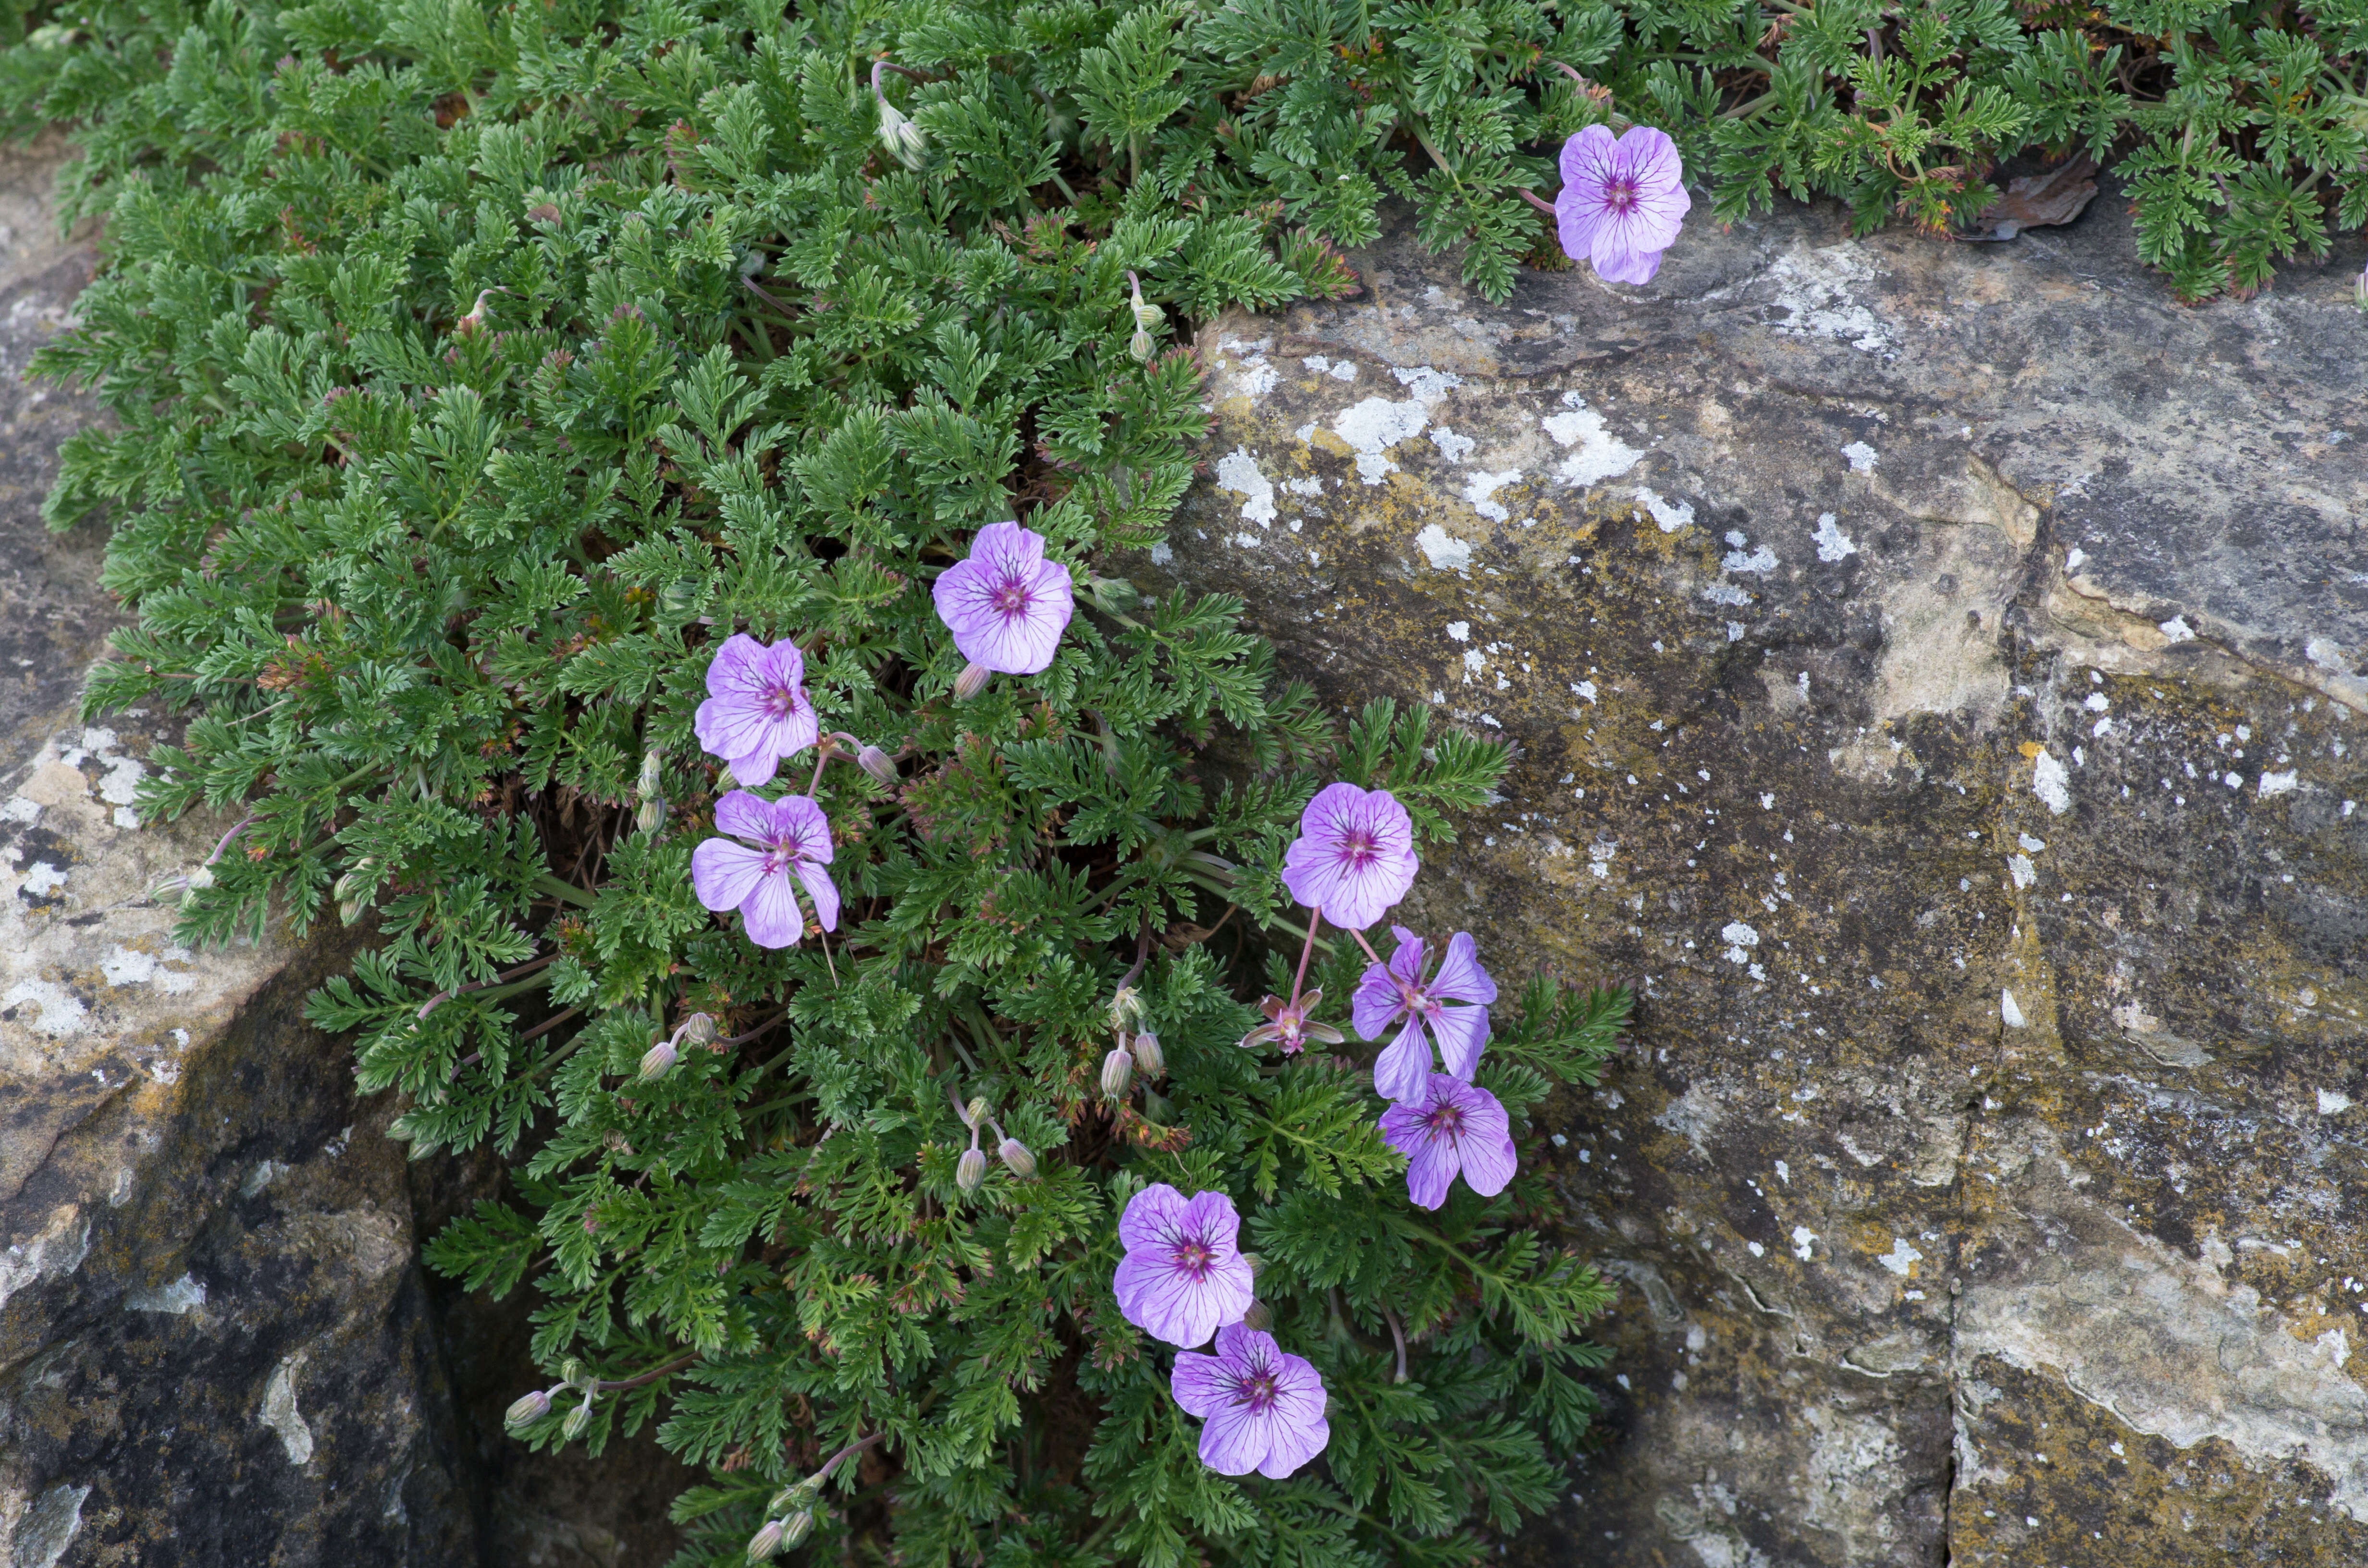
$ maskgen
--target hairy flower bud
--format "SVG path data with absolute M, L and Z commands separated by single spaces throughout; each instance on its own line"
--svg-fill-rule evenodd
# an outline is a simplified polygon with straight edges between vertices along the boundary
M 662 756 L 656 750 L 646 751 L 641 763 L 636 783 L 637 794 L 644 800 L 658 795 L 662 778 Z
M 188 885 L 191 890 L 209 890 L 214 883 L 214 876 L 210 865 L 201 865 L 188 875 Z
M 700 585 L 697 578 L 685 577 L 669 584 L 660 593 L 658 601 L 662 609 L 670 614 L 680 615 L 689 612 L 697 603 Z
M 1140 1020 L 1144 1012 L 1140 993 L 1132 985 L 1121 987 L 1114 993 L 1108 1012 L 1110 1025 L 1113 1029 L 1125 1030 Z
M 693 1014 L 677 1027 L 677 1036 L 685 1045 L 700 1047 L 712 1047 L 721 1037 L 715 1018 L 701 1012 Z
M 1103 1060 L 1100 1074 L 1100 1087 L 1106 1096 L 1115 1099 L 1126 1096 L 1133 1080 L 1135 1059 L 1122 1044 L 1110 1051 Z
M 1240 1255 L 1242 1263 L 1249 1268 L 1254 1280 L 1264 1266 L 1262 1256 L 1255 1252 L 1245 1252 Z
M 580 1359 L 571 1357 L 563 1360 L 560 1371 L 562 1384 L 572 1387 L 578 1385 L 586 1377 L 586 1370 Z
M 1033 1178 L 1037 1170 L 1037 1163 L 1033 1154 L 1027 1147 L 1015 1139 L 1005 1137 L 1000 1142 L 997 1152 L 1003 1163 L 1018 1177 L 1024 1180 Z
M 1089 596 L 1097 608 L 1108 614 L 1119 615 L 1127 613 L 1136 608 L 1143 596 L 1131 581 L 1123 578 L 1094 576 L 1089 579 Z
M 1156 1080 L 1165 1076 L 1164 1053 L 1156 1036 L 1149 1032 L 1142 1032 L 1135 1037 L 1132 1049 L 1137 1068 L 1146 1079 Z
M 522 1396 L 509 1406 L 505 1415 L 505 1426 L 514 1432 L 543 1417 L 550 1410 L 552 1402 L 548 1391 L 538 1390 Z
M 638 1075 L 641 1081 L 651 1082 L 663 1078 L 676 1064 L 678 1052 L 671 1040 L 661 1041 L 650 1048 L 641 1060 Z
M 765 1523 L 747 1544 L 746 1554 L 749 1562 L 764 1562 L 773 1557 L 781 1547 L 784 1532 L 781 1521 L 772 1520 Z
M 1132 270 L 1127 273 L 1131 293 L 1130 309 L 1136 326 L 1141 332 L 1148 332 L 1159 326 L 1165 321 L 1164 312 L 1158 306 L 1149 303 L 1144 299 L 1139 280 Z
M 784 1547 L 794 1547 L 800 1544 L 812 1530 L 814 1515 L 809 1510 L 802 1510 L 782 1519 Z
M 957 1165 L 956 1182 L 959 1188 L 965 1193 L 974 1193 L 984 1181 L 986 1171 L 986 1160 L 983 1152 L 974 1144 L 962 1154 Z
M 877 99 L 879 117 L 879 137 L 888 152 L 908 169 L 919 170 L 926 161 L 927 138 L 919 127 L 888 102 L 883 96 Z
M 570 1411 L 563 1423 L 562 1433 L 564 1437 L 569 1440 L 576 1439 L 588 1426 L 592 1415 L 593 1407 L 591 1400 L 587 1398 Z
M 1156 344 L 1147 331 L 1139 329 L 1131 336 L 1128 347 L 1130 356 L 1139 363 L 1147 363 L 1155 357 Z
M 967 701 L 977 696 L 985 687 L 992 673 L 983 665 L 974 662 L 968 664 L 958 678 L 953 688 L 954 699 L 958 701 Z
M 637 829 L 644 835 L 653 835 L 664 824 L 666 817 L 666 806 L 662 799 L 654 796 L 643 801 L 637 808 L 634 818 Z
M 898 781 L 899 776 L 894 760 L 876 744 L 865 744 L 858 753 L 857 761 L 863 771 L 883 785 L 894 787 Z
M 374 859 L 366 858 L 358 861 L 338 879 L 333 889 L 333 896 L 341 903 L 358 901 L 375 881 L 377 869 Z
M 1258 1332 L 1266 1332 L 1271 1328 L 1273 1317 L 1270 1308 L 1262 1300 L 1253 1299 L 1244 1312 L 1242 1322 L 1245 1326 Z

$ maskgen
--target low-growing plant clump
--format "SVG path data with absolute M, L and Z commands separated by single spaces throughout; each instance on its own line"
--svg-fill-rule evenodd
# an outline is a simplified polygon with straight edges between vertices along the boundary
M 1535 1226 L 1551 1193 L 1520 1155 L 1555 1085 L 1592 1082 L 1627 1013 L 1626 994 L 1536 979 L 1502 1002 L 1468 934 L 1377 932 L 1505 767 L 1502 750 L 1377 699 L 1344 722 L 1287 682 L 1224 596 L 1144 596 L 1114 562 L 1157 540 L 1191 478 L 1201 380 L 1178 324 L 1356 289 L 1338 248 L 1375 238 L 1391 196 L 1496 299 L 1525 258 L 1642 282 L 1677 235 L 1691 167 L 1725 219 L 1787 188 L 1944 228 L 1983 207 L 1994 162 L 2023 147 L 2123 149 L 2148 253 L 2191 295 L 2244 286 L 2362 215 L 2359 17 L 2321 10 L 1750 5 L 831 3 L 799 7 L 671 0 L 136 5 L 27 10 L 0 76 L 15 125 L 76 124 L 69 210 L 106 213 L 107 266 L 39 369 L 96 387 L 115 421 L 67 443 L 49 516 L 111 520 L 106 585 L 140 613 L 90 683 L 89 710 L 171 702 L 191 716 L 142 810 L 240 813 L 179 895 L 187 940 L 339 921 L 369 939 L 311 1016 L 356 1038 L 361 1086 L 400 1097 L 393 1130 L 421 1155 L 492 1143 L 514 1188 L 438 1237 L 430 1261 L 480 1290 L 536 1292 L 534 1352 L 551 1377 L 510 1413 L 523 1441 L 598 1445 L 643 1424 L 710 1477 L 678 1504 L 692 1563 L 824 1547 L 905 1562 L 1464 1562 L 1549 1503 L 1592 1410 L 1583 1328 L 1608 1290 Z

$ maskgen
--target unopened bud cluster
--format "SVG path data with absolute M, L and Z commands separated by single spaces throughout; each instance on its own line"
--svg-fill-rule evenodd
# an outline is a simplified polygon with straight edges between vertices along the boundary
M 643 756 L 636 783 L 636 797 L 638 803 L 635 814 L 636 826 L 644 835 L 655 834 L 666 819 L 666 804 L 662 793 L 662 756 L 656 750 L 650 750 Z
M 638 1075 L 642 1082 L 652 1082 L 665 1077 L 678 1062 L 680 1050 L 686 1047 L 712 1047 L 720 1037 L 714 1018 L 702 1012 L 692 1014 L 679 1024 L 671 1036 L 651 1047 L 640 1061 Z
M 1146 363 L 1155 356 L 1156 345 L 1152 334 L 1164 321 L 1164 311 L 1144 300 L 1139 280 L 1132 270 L 1127 273 L 1131 293 L 1131 309 L 1135 329 L 1129 345 L 1130 356 L 1137 361 Z
M 879 138 L 887 151 L 908 169 L 920 170 L 926 162 L 927 137 L 920 128 L 888 101 L 881 84 L 882 75 L 887 68 L 887 62 L 875 62 L 872 73 L 872 86 L 879 116 Z

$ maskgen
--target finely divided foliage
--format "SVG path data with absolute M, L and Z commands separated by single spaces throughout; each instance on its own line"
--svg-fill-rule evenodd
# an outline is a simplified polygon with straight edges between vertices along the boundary
M 1383 801 L 1389 864 L 1442 854 L 1504 768 L 1500 749 L 1383 701 L 1338 718 L 1287 684 L 1224 597 L 1141 596 L 1114 562 L 1158 538 L 1190 477 L 1201 380 L 1173 324 L 1353 285 L 1329 242 L 1360 232 L 1333 165 L 1380 166 L 1387 94 L 1293 107 L 1286 122 L 1226 118 L 1280 51 L 1179 6 L 730 6 L 654 0 L 323 4 L 61 12 L 5 58 L 15 101 L 84 122 L 74 199 L 107 215 L 108 266 L 41 369 L 95 385 L 116 418 L 67 448 L 51 516 L 111 522 L 108 583 L 141 614 L 89 689 L 91 710 L 167 705 L 189 720 L 143 803 L 157 817 L 208 804 L 238 822 L 182 902 L 186 938 L 345 926 L 359 956 L 310 1002 L 422 1158 L 488 1143 L 508 1162 L 509 1189 L 434 1239 L 429 1260 L 472 1290 L 530 1292 L 541 1387 L 519 1390 L 512 1431 L 538 1448 L 646 1427 L 706 1476 L 678 1502 L 687 1565 L 799 1550 L 933 1562 L 1466 1562 L 1549 1502 L 1591 1410 L 1584 1327 L 1609 1292 L 1539 1232 L 1551 1192 L 1536 1174 L 1417 1210 L 1344 1010 L 1366 956 L 1282 890 L 1285 852 L 1325 785 Z M 1497 1017 L 1478 1075 L 1522 1136 L 1556 1084 L 1594 1080 L 1628 1004 L 1538 979 Z M 1473 61 L 1497 88 L 1543 14 L 1515 7 L 1464 43 L 1410 13 L 1363 38 L 1424 51 L 1407 94 Z M 1163 1192 L 1168 1278 L 1124 1283 L 1121 1214 Z M 1253 1040 L 1261 990 L 1290 998 L 1291 1038 Z M 1308 199 L 1276 193 L 1304 132 Z M 1459 87 L 1437 112 L 1494 136 Z

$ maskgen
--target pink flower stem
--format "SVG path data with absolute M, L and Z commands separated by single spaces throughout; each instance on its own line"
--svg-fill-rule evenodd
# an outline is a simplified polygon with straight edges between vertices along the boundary
M 814 795 L 824 770 L 836 749 L 836 737 L 825 737 L 819 745 L 817 762 L 806 793 L 811 798 Z
M 1384 962 L 1370 944 L 1361 931 L 1351 931 L 1352 935 L 1360 947 L 1375 964 L 1381 964 Z
M 1550 217 L 1556 216 L 1556 210 L 1553 204 L 1542 199 L 1527 189 L 1521 189 L 1517 193 L 1533 208 Z
M 1295 1008 L 1298 1003 L 1302 986 L 1314 948 L 1317 927 L 1321 923 L 1321 908 L 1311 911 L 1305 939 L 1294 979 L 1289 1006 Z

